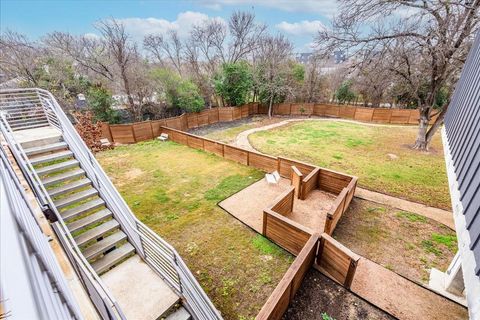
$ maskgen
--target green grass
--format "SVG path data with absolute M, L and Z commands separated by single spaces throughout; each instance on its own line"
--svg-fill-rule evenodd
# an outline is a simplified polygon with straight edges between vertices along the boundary
M 413 150 L 409 147 L 414 141 L 416 136 L 416 127 L 378 127 L 353 123 L 320 121 L 302 121 L 266 131 L 257 132 L 249 136 L 250 141 L 255 148 L 264 153 L 292 158 L 309 162 L 324 167 L 359 176 L 359 185 L 365 188 L 433 206 L 446 209 L 450 209 L 450 200 L 441 140 L 439 133 L 434 136 L 431 146 L 431 151 L 427 153 Z M 393 154 L 398 157 L 393 160 L 389 158 L 388 154 Z
M 431 236 L 433 242 L 437 244 L 446 246 L 448 249 L 452 250 L 456 250 L 457 246 L 457 242 L 456 237 L 455 235 L 444 235 L 436 233 L 433 233 Z
M 98 153 L 97 158 L 137 217 L 174 246 L 179 252 L 225 319 L 252 318 L 256 315 L 292 262 L 292 256 L 267 240 L 259 239 L 257 234 L 217 206 L 218 202 L 256 181 L 264 175 L 261 171 L 213 155 L 171 142 L 163 143 L 155 141 L 150 141 L 133 145 L 118 147 L 113 150 Z
M 404 218 L 411 222 L 418 222 L 427 223 L 428 221 L 428 219 L 426 217 L 416 214 L 404 211 L 399 211 L 396 215 L 399 217 Z
M 256 237 L 252 239 L 252 243 L 254 247 L 261 251 L 263 254 L 274 255 L 282 255 L 283 253 L 283 249 L 282 249 L 274 243 L 269 240 L 261 235 L 257 235 Z
M 254 182 L 253 177 L 251 176 L 244 176 L 238 174 L 232 175 L 225 178 L 221 181 L 218 185 L 211 189 L 206 191 L 205 195 L 205 199 L 219 202 L 220 201 L 237 192 L 238 191 L 243 189 Z

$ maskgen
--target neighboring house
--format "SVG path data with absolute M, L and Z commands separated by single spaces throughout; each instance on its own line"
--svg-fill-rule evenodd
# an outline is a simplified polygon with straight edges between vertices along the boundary
M 458 82 L 445 119 L 445 126 L 442 131 L 447 170 L 459 250 L 444 276 L 444 287 L 447 291 L 457 293 L 461 290 L 465 293 L 471 319 L 480 319 L 480 33 L 478 33 L 471 49 L 460 78 Z

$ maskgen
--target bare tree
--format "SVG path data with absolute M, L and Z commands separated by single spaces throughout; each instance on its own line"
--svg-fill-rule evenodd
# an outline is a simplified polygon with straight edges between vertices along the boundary
M 291 91 L 289 68 L 288 62 L 292 55 L 293 47 L 292 43 L 283 35 L 279 35 L 275 36 L 265 36 L 259 41 L 258 58 L 258 66 L 256 74 L 256 85 L 259 89 L 262 92 L 266 95 L 269 107 L 268 112 L 269 117 L 272 117 L 273 105 L 276 98 L 288 95 Z
M 391 66 L 388 59 L 383 57 L 373 57 L 369 62 L 361 65 L 354 76 L 355 80 L 354 85 L 355 90 L 361 95 L 364 105 L 368 106 L 370 103 L 372 107 L 380 107 L 380 104 L 388 98 L 387 96 L 388 90 L 393 84 L 393 75 L 390 70 Z
M 41 67 L 40 62 L 43 50 L 39 44 L 30 41 L 23 35 L 13 31 L 8 30 L 0 36 L 0 70 L 10 78 L 14 78 L 19 77 L 24 79 L 36 86 L 38 85 L 38 77 L 36 73 L 37 68 Z
M 165 55 L 170 62 L 181 76 L 182 72 L 183 48 L 183 44 L 180 39 L 176 30 L 169 30 L 167 37 L 160 35 L 149 35 L 145 37 L 143 44 L 145 49 L 150 52 L 157 61 L 163 65 L 164 65 Z
M 229 31 L 232 39 L 229 45 L 228 62 L 232 62 L 234 63 L 245 58 L 257 48 L 258 44 L 258 40 L 262 37 L 266 29 L 266 25 L 255 23 L 255 16 L 253 13 L 237 11 L 232 14 L 229 20 Z
M 44 42 L 51 52 L 58 52 L 72 59 L 84 71 L 104 78 L 109 81 L 114 81 L 114 77 L 111 60 L 109 58 L 109 54 L 107 44 L 103 39 L 95 38 L 91 38 L 83 36 L 76 37 L 68 33 L 62 32 L 54 32 L 49 34 L 45 37 Z
M 448 104 L 439 107 L 435 123 L 429 129 L 429 125 L 439 93 L 446 87 L 451 91 L 451 87 L 457 77 L 466 57 L 473 33 L 478 29 L 480 0 L 463 1 L 419 0 L 341 0 L 341 11 L 333 20 L 332 29 L 320 31 L 316 41 L 322 51 L 342 50 L 351 52 L 360 63 L 369 62 L 372 56 L 380 54 L 390 62 L 389 69 L 414 99 L 420 112 L 419 131 L 413 148 L 426 150 L 434 134 L 443 121 Z
M 132 72 L 136 72 L 132 68 L 139 56 L 135 46 L 131 41 L 123 25 L 114 19 L 108 19 L 97 23 L 96 28 L 100 31 L 107 46 L 110 57 L 115 62 L 122 84 L 123 91 L 126 95 L 128 102 L 128 104 L 136 120 L 142 120 L 141 103 L 136 103 L 131 87 L 130 78 Z

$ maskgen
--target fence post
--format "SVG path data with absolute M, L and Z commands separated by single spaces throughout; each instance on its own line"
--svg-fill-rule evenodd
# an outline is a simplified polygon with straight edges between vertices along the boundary
M 303 176 L 301 172 L 295 167 L 297 166 L 291 166 L 292 173 L 291 180 L 291 184 L 294 186 L 295 190 L 294 194 L 298 199 L 302 199 L 302 184 Z
M 153 139 L 155 138 L 154 135 L 153 129 L 152 122 L 150 119 L 149 121 L 151 133 L 152 140 Z
M 132 124 L 131 127 L 132 134 L 134 142 L 136 143 L 137 141 L 135 134 L 134 124 Z
M 317 265 L 320 265 L 320 262 L 322 257 L 323 251 L 325 244 L 325 240 L 322 235 L 320 235 L 319 240 L 318 250 L 316 260 Z
M 358 262 L 358 260 L 351 259 L 350 262 L 348 271 L 345 279 L 344 286 L 345 288 L 350 289 L 354 276 Z
M 263 212 L 263 216 L 262 231 L 262 235 L 266 237 L 267 235 L 266 236 L 267 222 L 267 214 L 264 210 Z

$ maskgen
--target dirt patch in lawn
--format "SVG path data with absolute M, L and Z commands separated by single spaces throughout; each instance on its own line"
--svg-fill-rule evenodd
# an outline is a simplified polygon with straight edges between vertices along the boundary
M 446 270 L 457 249 L 457 244 L 455 232 L 443 225 L 426 217 L 364 200 L 354 198 L 349 208 L 342 217 L 334 233 L 334 238 L 356 253 L 376 262 L 388 269 L 396 272 L 411 280 L 427 284 L 428 282 L 430 269 L 434 267 L 440 270 Z
M 307 274 L 299 290 L 296 294 L 286 313 L 285 313 L 282 320 L 318 320 L 335 319 L 339 320 L 350 319 L 368 319 L 372 320 L 379 319 L 394 319 L 393 317 L 360 298 L 314 269 L 310 269 Z

